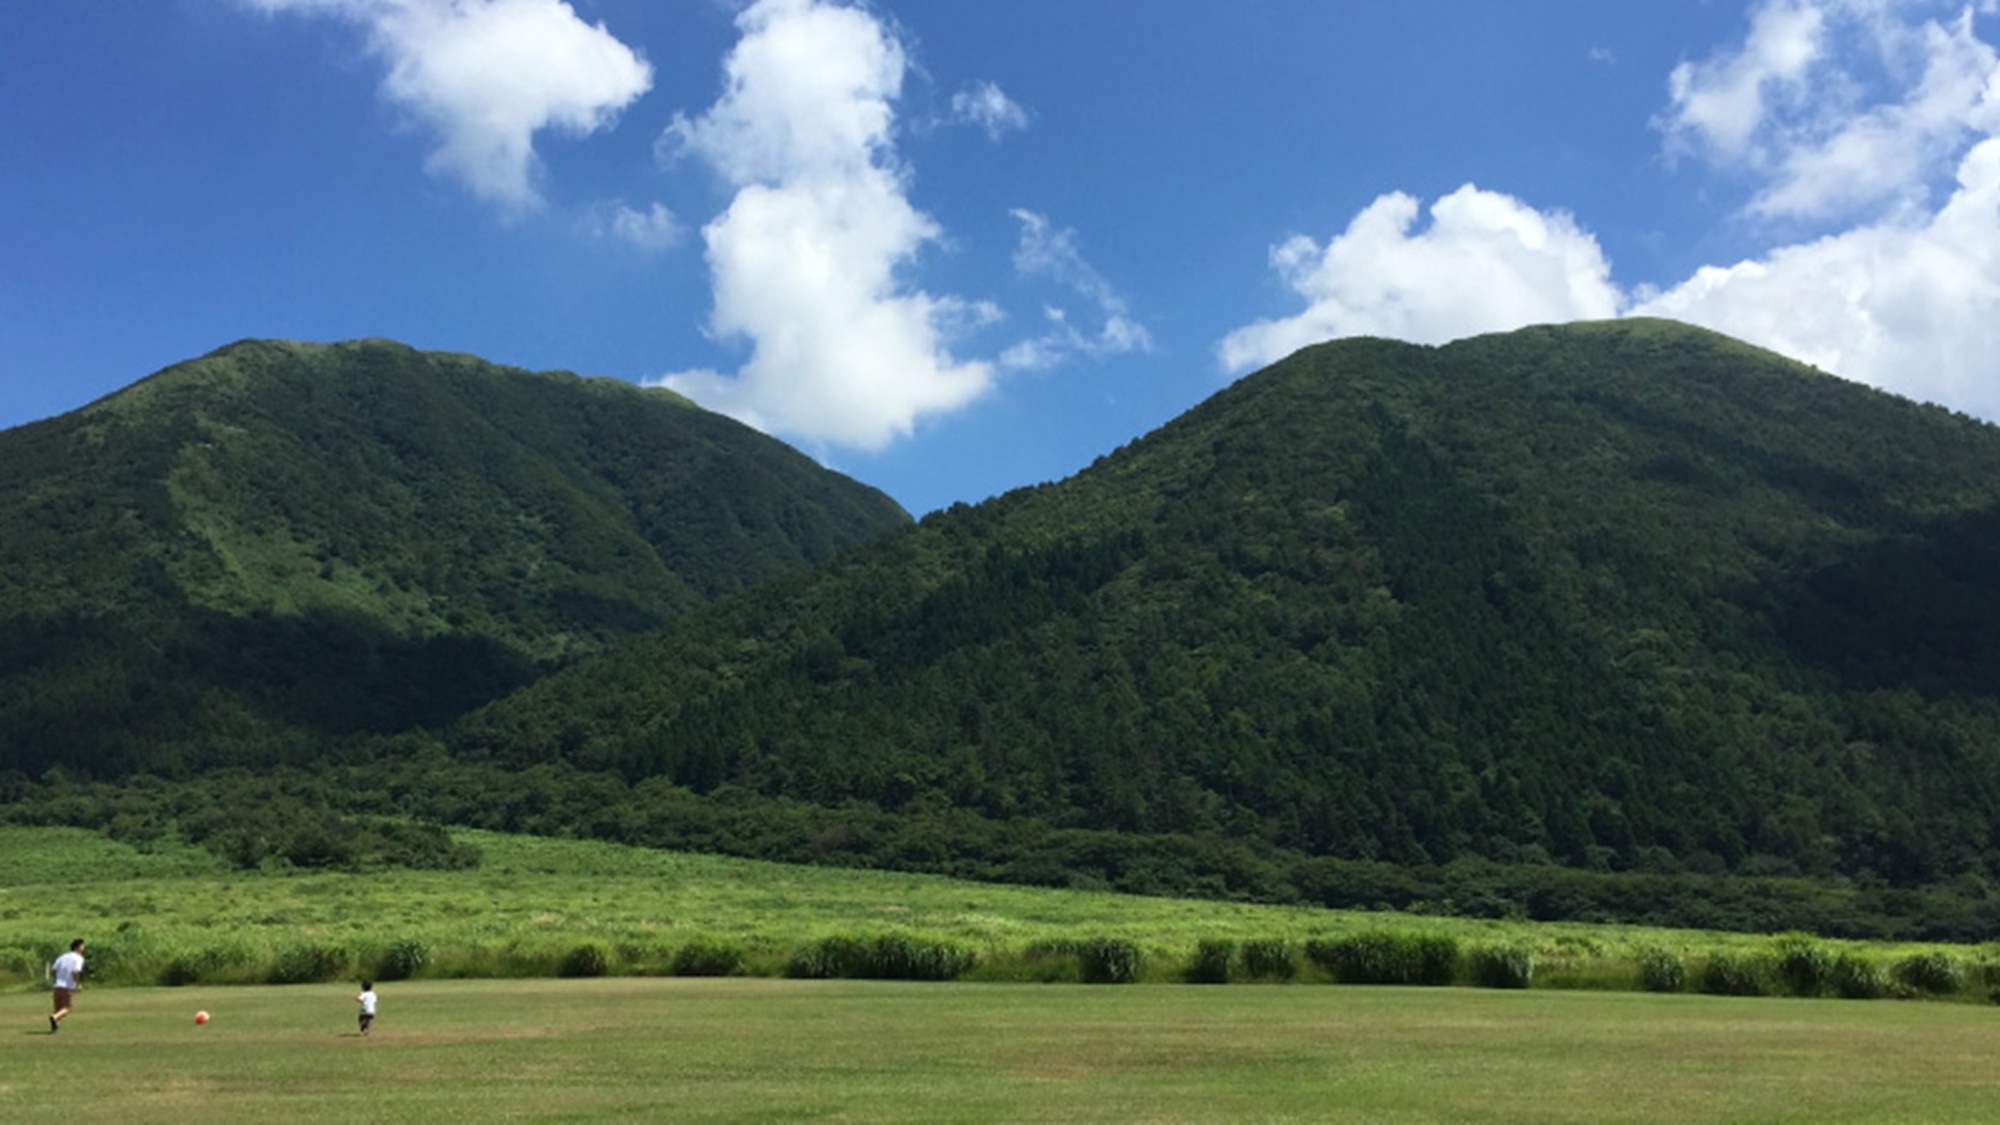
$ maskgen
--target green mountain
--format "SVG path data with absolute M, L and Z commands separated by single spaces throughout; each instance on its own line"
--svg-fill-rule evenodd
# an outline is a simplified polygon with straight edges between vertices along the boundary
M 909 521 L 897 504 L 774 441 L 668 393 L 609 380 L 499 368 L 474 359 L 375 341 L 331 345 L 247 341 L 161 372 L 80 411 L 0 433 L 0 769 L 35 774 L 55 764 L 74 774 L 177 773 L 223 764 L 265 765 L 317 753 L 340 736 L 441 723 L 624 635 L 648 629 L 776 572 L 817 564 Z
M 1976 898 L 2000 862 L 2000 430 L 1855 385 L 1714 334 L 1660 321 L 1530 329 L 1433 348 L 1359 339 L 1312 348 L 1250 378 L 1070 479 L 950 511 L 810 574 L 791 574 L 620 645 L 470 716 L 446 740 L 457 760 L 620 776 L 587 804 L 625 804 L 629 817 L 584 830 L 742 850 L 746 808 L 821 827 L 812 848 L 847 860 L 1041 879 L 1019 841 L 1071 832 L 1057 860 L 1129 888 L 1280 895 L 1312 890 L 1231 874 L 1246 853 L 1408 865 L 1511 864 L 1611 872 L 1836 877 L 1861 886 L 1963 883 Z M 1175 841 L 1136 874 L 1116 840 Z M 647 821 L 648 800 L 682 810 Z

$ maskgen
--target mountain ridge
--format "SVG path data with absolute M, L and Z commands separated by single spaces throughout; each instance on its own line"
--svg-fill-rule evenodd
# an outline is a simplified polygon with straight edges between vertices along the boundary
M 98 663 L 111 696 L 129 695 L 170 670 L 127 668 L 116 634 L 126 630 L 201 656 L 211 675 L 257 682 L 259 674 L 226 656 L 235 646 L 281 666 L 291 682 L 239 685 L 304 699 L 315 662 L 291 650 L 365 664 L 389 656 L 391 669 L 345 668 L 387 693 L 383 701 L 306 706 L 318 725 L 330 711 L 367 718 L 344 729 L 390 729 L 431 721 L 626 632 L 649 627 L 782 567 L 810 565 L 909 519 L 887 496 L 824 470 L 799 453 L 671 393 L 561 373 L 533 373 L 378 340 L 326 345 L 247 340 L 168 368 L 77 411 L 1 434 L 0 511 L 10 515 L 0 553 L 0 601 L 17 637 L 7 679 L 26 686 L 42 657 Z M 237 713 L 228 741 L 250 740 L 253 728 L 303 749 L 304 742 L 244 711 L 243 692 L 180 679 L 186 698 L 148 722 L 159 728 L 196 722 L 204 707 Z M 1 761 L 20 762 L 26 744 L 45 742 L 26 718 L 12 726 Z M 75 667 L 63 697 L 80 702 L 92 674 Z M 464 662 L 468 691 L 452 684 L 451 662 Z M 427 664 L 423 685 L 391 684 Z M 113 734 L 144 760 L 143 740 Z M 54 761 L 54 749 L 27 753 L 28 762 Z M 82 718 L 56 724 L 82 738 Z

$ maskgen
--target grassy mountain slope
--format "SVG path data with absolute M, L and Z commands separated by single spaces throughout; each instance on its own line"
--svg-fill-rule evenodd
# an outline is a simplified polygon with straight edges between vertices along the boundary
M 1238 384 L 1073 478 L 946 513 L 811 575 L 791 575 L 618 647 L 471 716 L 449 738 L 457 755 L 521 766 L 552 761 L 670 781 L 738 807 L 761 800 L 879 809 L 939 825 L 937 837 L 874 860 L 934 867 L 983 844 L 956 828 L 969 820 L 1242 841 L 1287 853 L 1425 865 L 1475 858 L 1622 871 L 1842 875 L 1906 886 L 2000 872 L 2000 430 L 1877 393 L 1704 331 L 1657 321 L 1529 329 L 1433 349 L 1361 339 L 1312 348 Z
M 742 426 L 665 392 L 564 374 L 535 374 L 379 341 L 332 345 L 248 341 L 165 371 L 70 415 L 0 433 L 0 768 L 167 772 L 227 762 L 268 763 L 344 732 L 393 730 L 446 720 L 614 637 L 648 628 L 778 570 L 817 563 L 908 521 L 894 502 Z

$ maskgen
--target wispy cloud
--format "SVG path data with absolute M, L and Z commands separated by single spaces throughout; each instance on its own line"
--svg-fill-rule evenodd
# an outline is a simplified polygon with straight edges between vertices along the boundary
M 434 131 L 438 140 L 427 160 L 428 170 L 460 181 L 483 198 L 515 211 L 539 205 L 535 134 L 550 129 L 585 135 L 605 127 L 652 84 L 650 66 L 600 24 L 586 24 L 564 0 L 237 0 L 265 12 L 321 13 L 365 26 L 372 50 L 389 64 L 383 93 Z
M 584 222 L 585 230 L 598 237 L 624 243 L 647 253 L 657 253 L 678 245 L 686 237 L 687 229 L 665 205 L 655 202 L 643 209 L 637 209 L 618 201 L 593 211 Z
M 1151 350 L 1151 334 L 1129 315 L 1125 301 L 1080 252 L 1074 230 L 1053 228 L 1045 217 L 1022 208 L 1010 212 L 1022 226 L 1013 261 L 1016 271 L 1024 277 L 1049 279 L 1091 305 L 1098 325 L 1093 331 L 1077 328 L 1066 309 L 1058 306 L 1044 307 L 1047 330 L 1038 337 L 1012 345 L 999 357 L 1002 366 L 1019 369 L 1047 369 L 1074 355 L 1102 356 Z
M 844 446 L 875 449 L 910 431 L 921 416 L 958 409 L 988 390 L 995 372 L 989 362 L 955 360 L 947 347 L 954 333 L 998 317 L 989 305 L 912 289 L 897 274 L 942 233 L 934 221 L 911 204 L 893 143 L 895 108 L 908 62 L 902 44 L 867 10 L 822 0 L 760 0 L 737 16 L 741 38 L 725 61 L 725 89 L 720 99 L 699 117 L 678 117 L 662 138 L 661 150 L 671 158 L 689 155 L 707 164 L 737 191 L 730 207 L 702 230 L 716 294 L 709 327 L 718 338 L 748 340 L 752 354 L 734 375 L 705 369 L 667 375 L 660 382 L 704 404 L 766 429 Z
M 985 131 L 992 140 L 998 141 L 1008 132 L 1027 129 L 1030 118 L 1026 110 L 1006 95 L 997 84 L 987 81 L 956 93 L 952 100 L 952 117 L 955 122 L 977 126 Z

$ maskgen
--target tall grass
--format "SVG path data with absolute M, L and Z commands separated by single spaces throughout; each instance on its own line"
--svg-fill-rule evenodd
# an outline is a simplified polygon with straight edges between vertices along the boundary
M 1230 981 L 1232 964 L 1237 958 L 1237 946 L 1235 942 L 1224 939 L 1203 939 L 1198 945 L 1184 972 L 1185 979 L 1190 983 L 1211 984 L 1222 984 Z
M 1472 983 L 1481 987 L 1507 989 L 1525 989 L 1531 986 L 1535 965 L 1534 953 L 1529 949 L 1518 945 L 1496 945 L 1474 948 L 1467 958 L 1468 972 Z
M 1638 952 L 1638 974 L 1641 987 L 1650 992 L 1677 992 L 1682 990 L 1686 982 L 1686 967 L 1683 958 L 1669 950 L 1655 946 L 1647 946 Z
M 1264 939 L 1244 941 L 1241 947 L 1242 973 L 1251 980 L 1289 981 L 1297 975 L 1298 967 L 1291 944 L 1283 940 Z
M 1352 984 L 1446 986 L 1454 983 L 1458 970 L 1458 942 L 1446 934 L 1411 931 L 1370 931 L 1328 939 L 1317 939 L 1306 944 L 1306 957 L 1328 972 L 1339 983 Z
M 976 955 L 948 943 L 925 940 L 902 934 L 883 934 L 869 938 L 838 936 L 825 938 L 797 951 L 786 965 L 785 976 L 806 979 L 864 979 L 928 981 L 955 980 L 976 963 Z

